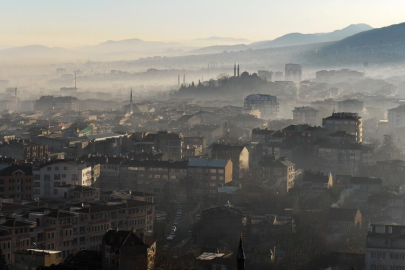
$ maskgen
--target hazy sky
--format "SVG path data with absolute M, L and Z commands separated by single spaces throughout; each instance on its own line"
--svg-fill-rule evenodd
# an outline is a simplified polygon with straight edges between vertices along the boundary
M 40 44 L 50 46 L 71 47 L 96 44 L 110 39 L 115 40 L 134 38 L 149 40 L 173 40 L 220 36 L 246 38 L 254 41 L 274 38 L 290 32 L 309 33 L 331 31 L 355 23 L 367 23 L 374 27 L 381 27 L 405 21 L 403 14 L 405 7 L 405 0 L 242 0 L 109 0 L 0 0 L 0 46 L 19 46 L 33 44 Z

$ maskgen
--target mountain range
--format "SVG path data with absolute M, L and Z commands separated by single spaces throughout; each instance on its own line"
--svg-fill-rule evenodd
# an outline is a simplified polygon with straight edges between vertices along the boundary
M 354 24 L 342 29 L 327 33 L 317 33 L 311 34 L 293 33 L 287 34 L 273 40 L 257 42 L 250 44 L 251 49 L 261 49 L 278 47 L 291 46 L 310 44 L 317 43 L 326 42 L 337 41 L 356 34 L 373 29 L 370 25 L 364 24 Z
M 201 55 L 200 59 L 219 59 L 224 60 L 235 57 L 235 53 L 243 52 L 254 53 L 256 59 L 264 60 L 269 54 L 265 52 L 270 49 L 274 57 L 278 55 L 277 51 L 282 51 L 284 55 L 290 54 L 292 60 L 301 61 L 308 63 L 317 63 L 328 62 L 335 63 L 342 62 L 347 63 L 355 61 L 373 61 L 377 62 L 405 60 L 405 23 L 394 25 L 373 30 L 370 25 L 362 24 L 351 25 L 342 29 L 327 33 L 304 34 L 298 33 L 291 33 L 272 40 L 244 44 L 239 42 L 247 40 L 230 38 L 214 37 L 203 39 L 172 42 L 146 41 L 139 39 L 131 39 L 116 41 L 108 41 L 92 46 L 82 47 L 69 50 L 57 47 L 51 48 L 40 45 L 35 45 L 11 48 L 0 50 L 0 62 L 11 63 L 21 60 L 25 62 L 50 60 L 48 62 L 74 62 L 78 59 L 87 59 L 104 61 L 115 60 L 133 60 L 141 57 L 158 56 L 177 57 L 170 61 L 175 62 L 178 57 L 196 55 Z M 195 45 L 204 43 L 212 45 L 203 47 Z M 316 45 L 309 48 L 317 48 L 308 50 L 307 45 Z M 217 42 L 223 42 L 228 44 L 217 44 Z M 306 56 L 304 60 L 301 55 Z

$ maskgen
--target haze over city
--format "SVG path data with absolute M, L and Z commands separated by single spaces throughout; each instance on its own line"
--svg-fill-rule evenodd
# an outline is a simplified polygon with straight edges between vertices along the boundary
M 16 1 L 0 0 L 0 237 L 0 270 L 374 270 L 405 270 L 405 25 L 403 1 L 294 0 L 288 1 L 259 0 L 249 1 L 122 0 Z

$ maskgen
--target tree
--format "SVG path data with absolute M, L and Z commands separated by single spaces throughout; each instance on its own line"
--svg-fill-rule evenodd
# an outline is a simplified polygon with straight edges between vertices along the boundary
M 303 211 L 295 215 L 295 223 L 289 225 L 285 225 L 276 233 L 276 241 L 278 249 L 282 254 L 280 259 L 277 263 L 279 269 L 291 270 L 296 269 L 315 269 L 315 264 L 319 258 L 327 252 L 327 242 L 324 231 L 325 225 L 325 216 L 322 211 L 311 212 Z

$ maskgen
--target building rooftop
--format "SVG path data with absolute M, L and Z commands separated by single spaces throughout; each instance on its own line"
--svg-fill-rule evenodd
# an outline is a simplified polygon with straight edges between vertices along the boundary
M 354 221 L 357 213 L 360 210 L 356 209 L 352 209 L 338 208 L 330 208 L 329 211 L 328 216 L 328 220 L 333 221 Z
M 210 167 L 223 168 L 227 166 L 228 161 L 224 159 L 218 159 L 194 158 L 190 158 L 188 164 L 189 167 Z

